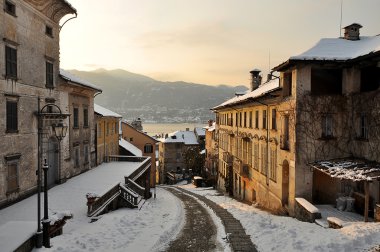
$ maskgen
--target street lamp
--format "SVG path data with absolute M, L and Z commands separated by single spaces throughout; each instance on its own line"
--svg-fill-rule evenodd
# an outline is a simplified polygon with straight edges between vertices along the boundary
M 44 247 L 49 248 L 50 248 L 50 240 L 49 231 L 50 221 L 48 215 L 48 178 L 47 180 L 49 166 L 48 166 L 45 158 L 45 162 L 42 167 L 44 174 L 44 219 L 42 220 L 43 230 L 43 243 Z M 64 125 L 62 121 L 61 121 L 57 124 L 53 124 L 52 127 L 56 137 L 59 142 L 58 147 L 59 148 L 58 152 L 60 155 L 60 145 L 61 141 L 66 135 L 68 126 Z M 58 168 L 60 168 L 60 156 L 59 154 L 58 163 Z
M 50 221 L 48 217 L 48 196 L 47 192 L 48 184 L 47 180 L 48 165 L 45 158 L 43 165 L 41 160 L 42 150 L 42 139 L 47 126 L 48 125 L 44 124 L 50 120 L 60 120 L 59 123 L 51 125 L 55 136 L 59 142 L 58 148 L 60 153 L 60 142 L 66 135 L 68 127 L 63 124 L 62 120 L 70 116 L 70 114 L 62 113 L 61 109 L 57 105 L 53 103 L 49 103 L 44 106 L 40 109 L 40 97 L 38 97 L 38 109 L 35 113 L 38 119 L 38 168 L 36 172 L 37 178 L 37 221 L 36 246 L 37 248 L 41 248 L 43 244 L 47 249 L 50 245 L 50 238 L 48 232 Z M 44 217 L 42 221 L 43 230 L 41 230 L 41 200 L 42 174 L 42 170 L 44 174 Z M 60 157 L 59 155 L 58 165 L 58 169 L 60 169 Z
M 65 137 L 67 132 L 68 126 L 63 124 L 62 121 L 57 124 L 55 124 L 54 123 L 53 128 L 55 135 L 59 142 Z

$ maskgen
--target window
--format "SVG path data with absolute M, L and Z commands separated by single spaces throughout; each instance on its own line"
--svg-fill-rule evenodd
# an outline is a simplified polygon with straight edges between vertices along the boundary
M 240 112 L 239 115 L 239 126 L 242 127 L 242 112 Z
M 106 132 L 107 137 L 109 134 L 109 123 L 107 123 Z
M 84 120 L 83 125 L 84 127 L 88 127 L 89 126 L 88 115 L 88 109 L 86 108 L 84 108 L 83 111 Z
M 153 153 L 153 146 L 150 144 L 145 144 L 144 149 L 144 153 Z
M 234 122 L 236 122 L 235 125 L 236 126 L 238 126 L 238 113 L 235 114 L 236 121 Z
M 7 100 L 6 105 L 6 132 L 10 133 L 14 133 L 18 131 L 18 116 L 17 101 L 13 101 Z
M 54 80 L 53 67 L 53 63 L 49 62 L 46 62 L 46 87 L 51 88 L 55 87 L 54 86 Z
M 79 167 L 79 147 L 77 147 L 76 149 L 75 147 L 74 154 L 74 167 L 77 168 Z
M 130 140 L 130 142 L 133 142 L 133 137 L 131 137 Z
M 102 137 L 102 130 L 101 123 L 98 123 L 98 137 Z
M 73 127 L 75 128 L 79 128 L 79 112 L 78 108 L 74 108 L 73 110 L 74 118 Z
M 331 114 L 327 114 L 323 116 L 322 117 L 322 137 L 325 138 L 333 137 L 333 119 Z
M 247 125 L 247 112 L 244 112 L 244 126 L 246 129 Z
M 276 149 L 271 149 L 270 155 L 271 153 L 270 159 L 271 157 L 270 163 L 271 161 L 270 166 L 270 179 L 273 179 L 271 180 L 276 181 L 276 176 L 277 168 L 276 170 L 277 164 L 277 156 Z
M 368 139 L 368 123 L 367 116 L 363 114 L 360 117 L 360 133 L 359 137 L 363 139 Z
M 119 129 L 117 121 L 115 124 L 115 134 L 118 134 L 119 133 Z
M 342 69 L 322 69 L 316 68 L 311 70 L 311 94 L 314 95 L 320 95 L 341 94 L 342 92 Z
M 252 128 L 252 118 L 253 114 L 251 110 L 249 113 L 249 128 Z
M 5 11 L 9 14 L 13 15 L 14 17 L 16 14 L 16 8 L 14 3 L 13 5 L 13 3 L 9 1 L 5 1 Z
M 261 145 L 261 173 L 267 175 L 268 154 L 267 151 L 267 146 L 265 143 Z
M 6 59 L 6 77 L 8 78 L 12 78 L 16 79 L 17 77 L 17 49 L 7 46 L 5 46 L 6 52 L 5 51 Z
M 275 130 L 277 129 L 276 120 L 276 109 L 272 109 L 272 129 Z
M 14 161 L 8 162 L 7 163 L 7 168 L 8 172 L 7 181 L 7 193 L 10 193 L 15 192 L 19 189 L 18 180 L 18 162 L 13 160 Z
M 53 28 L 50 26 L 46 25 L 45 30 L 45 34 L 51 37 L 53 37 Z
M 292 72 L 285 72 L 283 76 L 283 95 L 284 97 L 291 96 L 292 94 Z
M 267 111 L 265 110 L 263 110 L 263 123 L 262 121 L 263 125 L 263 129 L 266 129 L 267 127 Z
M 181 153 L 177 152 L 176 154 L 176 158 L 178 161 L 181 157 Z
M 254 143 L 254 169 L 258 170 L 259 168 L 259 145 L 258 143 Z
M 255 128 L 258 129 L 259 127 L 259 111 L 255 111 Z
M 280 140 L 280 148 L 284 150 L 289 150 L 289 117 L 290 116 L 286 115 L 284 117 L 283 131 Z
M 86 145 L 84 147 L 84 164 L 90 163 L 89 162 L 89 147 L 90 146 Z

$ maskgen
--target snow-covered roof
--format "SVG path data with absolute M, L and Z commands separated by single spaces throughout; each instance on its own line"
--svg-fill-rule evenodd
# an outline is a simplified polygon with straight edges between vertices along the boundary
M 186 145 L 196 145 L 198 144 L 197 139 L 194 132 L 192 131 L 175 131 L 177 132 L 170 133 L 167 138 L 158 139 L 162 142 L 165 143 L 183 143 Z
M 98 87 L 95 85 L 87 81 L 80 78 L 69 72 L 62 69 L 60 69 L 60 75 L 64 80 L 72 82 L 80 85 L 83 86 L 94 89 L 101 92 L 102 90 Z
M 336 159 L 338 160 L 319 161 L 311 164 L 312 167 L 317 169 L 327 174 L 331 177 L 341 179 L 356 181 L 365 181 L 380 180 L 380 163 L 371 162 L 366 160 L 356 159 Z
M 112 111 L 101 106 L 97 104 L 94 104 L 94 109 L 95 113 L 96 113 L 105 117 L 114 117 L 121 118 L 122 116 Z
M 324 38 L 320 40 L 317 44 L 305 52 L 299 55 L 290 57 L 290 60 L 341 60 L 343 61 L 352 59 L 369 54 L 375 52 L 380 51 L 380 35 L 375 36 L 365 37 L 360 37 L 360 40 L 349 40 L 342 38 Z
M 207 126 L 203 127 L 205 130 L 210 131 L 214 131 L 215 129 L 215 124 L 217 123 L 213 122 L 212 125 L 213 126 Z
M 199 136 L 205 136 L 205 129 L 200 127 L 195 127 L 195 129 L 194 129 L 196 134 Z
M 249 100 L 250 99 L 256 98 L 264 95 L 279 88 L 280 87 L 279 78 L 275 78 L 261 85 L 256 89 L 241 96 L 234 97 L 215 107 L 212 109 L 216 109 L 232 105 Z
M 142 156 L 142 151 L 135 146 L 129 142 L 121 138 L 119 141 L 119 146 L 123 148 L 131 153 L 136 156 Z

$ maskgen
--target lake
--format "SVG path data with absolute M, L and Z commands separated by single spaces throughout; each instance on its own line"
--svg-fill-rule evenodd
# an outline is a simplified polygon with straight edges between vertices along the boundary
M 147 133 L 148 135 L 153 136 L 155 135 L 169 133 L 180 130 L 186 130 L 186 128 L 189 128 L 192 132 L 195 126 L 196 127 L 204 127 L 208 125 L 206 124 L 192 123 L 170 123 L 166 124 L 158 123 L 144 123 L 142 124 L 143 128 L 143 131 Z

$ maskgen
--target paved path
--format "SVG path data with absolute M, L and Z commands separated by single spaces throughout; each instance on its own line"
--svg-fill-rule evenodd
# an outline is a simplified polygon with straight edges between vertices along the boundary
M 202 201 L 215 212 L 215 213 L 221 220 L 224 226 L 225 230 L 228 235 L 228 241 L 230 242 L 232 250 L 236 252 L 258 252 L 255 246 L 252 242 L 250 236 L 246 234 L 244 229 L 239 220 L 235 219 L 228 211 L 212 201 L 203 196 L 190 192 L 181 188 L 176 187 L 178 190 L 172 189 L 168 189 L 176 195 L 184 195 L 183 193 L 193 196 Z M 199 205 L 198 201 L 194 201 L 197 203 L 196 208 L 203 207 Z M 209 227 L 201 231 L 203 236 L 204 233 Z M 194 251 L 211 251 L 209 250 L 191 250 Z M 209 215 L 206 211 L 205 215 Z M 196 231 L 190 231 L 191 233 Z M 174 250 L 168 250 L 171 251 L 176 251 Z M 181 197 L 178 198 L 182 199 Z
M 185 225 L 179 236 L 176 240 L 172 241 L 169 246 L 168 252 L 191 251 L 215 251 L 217 247 L 216 244 L 216 228 L 214 223 L 206 209 L 194 198 L 172 188 L 164 188 L 172 193 L 181 200 L 184 204 L 186 212 L 186 220 Z
M 249 235 L 247 235 L 239 220 L 235 219 L 228 211 L 212 201 L 203 196 L 199 195 L 177 187 L 177 189 L 185 193 L 193 196 L 202 201 L 212 209 L 215 213 L 221 220 L 225 228 L 225 232 L 230 235 L 228 235 L 228 239 L 234 252 L 258 252 L 255 246 L 252 242 Z

